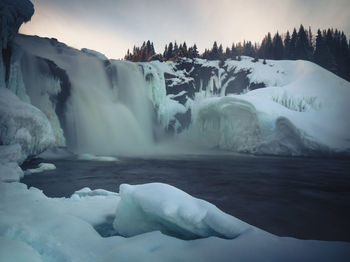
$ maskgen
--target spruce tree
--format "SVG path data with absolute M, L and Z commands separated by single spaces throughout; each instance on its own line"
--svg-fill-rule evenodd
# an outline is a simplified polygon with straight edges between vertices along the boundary
M 291 59 L 290 52 L 290 50 L 291 40 L 289 31 L 288 30 L 284 39 L 284 56 L 283 54 L 284 59 Z
M 272 53 L 273 59 L 278 60 L 284 59 L 283 58 L 284 48 L 282 39 L 278 32 L 277 32 L 274 37 L 273 40 L 273 44 Z
M 290 43 L 289 52 L 289 59 L 292 59 L 293 60 L 297 59 L 296 49 L 296 45 L 298 37 L 298 35 L 296 30 L 294 27 Z

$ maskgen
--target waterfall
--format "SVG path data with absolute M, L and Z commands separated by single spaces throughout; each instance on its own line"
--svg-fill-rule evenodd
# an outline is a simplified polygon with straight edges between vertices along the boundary
M 73 49 L 53 40 L 23 37 L 16 40 L 25 52 L 21 63 L 26 93 L 29 97 L 32 104 L 40 109 L 49 116 L 58 114 L 56 118 L 50 117 L 50 121 L 56 135 L 56 145 L 60 145 L 64 142 L 69 149 L 77 153 L 89 153 L 99 155 L 141 155 L 149 153 L 153 149 L 152 110 L 152 104 L 146 93 L 147 85 L 141 68 L 136 64 L 123 61 L 110 60 L 87 52 L 83 52 Z M 64 139 L 60 139 L 62 132 L 61 127 L 64 132 Z M 61 110 L 56 110 L 58 106 Z M 63 90 L 66 94 L 62 95 Z
M 84 65 L 83 67 L 86 74 L 85 78 L 72 79 L 72 91 L 66 114 L 67 128 L 68 147 L 79 153 L 89 153 L 105 155 L 128 155 L 143 154 L 150 150 L 152 143 L 151 109 L 145 94 L 143 75 L 137 65 L 131 63 L 116 61 L 111 63 L 117 73 L 117 81 L 116 86 L 111 86 L 106 77 L 105 70 L 99 61 L 85 63 L 81 61 Z

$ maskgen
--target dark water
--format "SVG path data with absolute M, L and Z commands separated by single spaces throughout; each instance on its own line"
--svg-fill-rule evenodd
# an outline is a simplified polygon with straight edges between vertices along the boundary
M 350 241 L 350 159 L 285 158 L 244 156 L 237 156 L 184 156 L 180 158 L 154 159 L 135 159 L 125 158 L 118 162 L 106 162 L 67 160 L 59 160 L 51 161 L 35 160 L 31 165 L 43 162 L 50 162 L 55 164 L 58 169 L 28 176 L 21 181 L 28 185 L 42 189 L 46 195 L 53 197 L 69 196 L 75 191 L 84 187 L 101 188 L 112 191 L 117 191 L 121 183 L 138 184 L 153 182 L 161 182 L 169 184 L 181 189 L 194 196 L 208 201 L 214 204 L 224 211 L 248 223 L 280 236 L 290 236 L 305 239 L 335 240 Z

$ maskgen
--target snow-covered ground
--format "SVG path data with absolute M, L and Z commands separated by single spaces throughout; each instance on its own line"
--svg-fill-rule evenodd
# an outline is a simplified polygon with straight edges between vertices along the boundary
M 149 184 L 137 186 L 121 185 L 120 194 L 110 192 L 103 190 L 90 190 L 86 188 L 77 192 L 70 198 L 48 199 L 40 190 L 33 188 L 27 189 L 23 183 L 0 183 L 0 213 L 0 240 L 1 246 L 0 261 L 14 261 L 10 258 L 26 257 L 26 261 L 154 261 L 321 261 L 348 261 L 350 254 L 350 243 L 303 240 L 277 237 L 245 223 L 220 211 L 214 206 L 202 200 L 196 199 L 181 191 L 165 184 Z M 115 228 L 123 235 L 131 235 L 134 237 L 111 236 L 102 238 L 95 229 L 112 226 L 113 218 Z M 185 238 L 199 238 L 192 240 L 185 240 L 167 235 L 168 233 Z

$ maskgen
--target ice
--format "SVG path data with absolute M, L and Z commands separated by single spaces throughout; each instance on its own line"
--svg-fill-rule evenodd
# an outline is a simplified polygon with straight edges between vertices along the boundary
M 21 146 L 18 144 L 14 144 L 10 145 L 5 145 L 7 146 L 1 145 L 0 148 L 0 163 L 13 162 L 21 164 L 25 159 L 25 155 L 24 157 L 21 150 Z
M 74 193 L 71 197 L 73 199 L 79 199 L 87 197 L 96 196 L 118 196 L 119 194 L 112 192 L 106 190 L 100 189 L 91 190 L 90 188 L 86 187 L 84 188 L 79 190 L 75 192 Z
M 21 151 L 21 146 L 17 144 L 13 144 L 15 145 L 4 146 L 0 146 L 0 181 L 5 182 L 12 182 L 19 181 L 24 175 L 23 171 L 22 170 L 18 165 L 18 164 L 23 162 L 24 161 L 24 157 Z
M 70 198 L 47 198 L 40 190 L 33 188 L 28 189 L 24 184 L 18 183 L 0 183 L 0 244 L 0 249 L 7 246 L 10 252 L 12 246 L 16 251 L 16 256 L 28 255 L 28 259 L 22 261 L 27 261 L 37 253 L 42 261 L 84 261 L 88 262 L 103 261 L 153 261 L 262 261 L 276 262 L 283 261 L 311 261 L 324 262 L 328 261 L 347 262 L 350 255 L 350 243 L 303 240 L 275 236 L 244 223 L 235 218 L 225 214 L 207 202 L 192 197 L 178 189 L 165 185 L 150 184 L 134 186 L 126 186 L 126 189 L 134 189 L 132 196 L 137 196 L 142 207 L 149 207 L 154 219 L 157 213 L 161 215 L 156 222 L 164 227 L 169 226 L 169 220 L 179 222 L 184 228 L 194 230 L 194 221 L 209 222 L 203 228 L 213 227 L 217 233 L 231 237 L 239 233 L 237 237 L 230 239 L 219 238 L 214 236 L 195 240 L 184 240 L 166 235 L 156 231 L 145 233 L 129 238 L 115 236 L 103 238 L 96 231 L 97 226 L 107 222 L 109 217 L 114 217 L 120 206 L 125 199 L 116 193 L 100 190 L 91 190 L 87 188 L 78 191 Z M 140 227 L 131 216 L 127 228 Z M 180 218 L 177 214 L 182 214 L 184 219 Z M 117 220 L 119 215 L 124 215 L 117 212 Z M 130 210 L 124 210 L 130 215 Z M 146 219 L 144 215 L 139 219 Z M 0 256 L 6 253 L 0 252 Z
M 26 244 L 22 242 L 9 239 L 8 238 L 0 237 L 0 261 L 7 262 L 17 262 L 21 261 L 32 262 L 42 262 L 42 260 L 39 253 L 37 252 L 32 248 Z
M 20 178 L 22 178 L 24 174 L 22 170 L 18 165 L 18 164 L 13 162 L 5 163 L 1 163 L 0 161 L 0 181 L 5 182 L 15 182 L 20 180 Z
M 122 184 L 119 192 L 121 200 L 116 211 L 116 218 L 114 222 L 114 227 L 119 234 L 129 237 L 152 231 L 159 230 L 163 233 L 186 239 L 190 239 L 202 237 L 216 236 L 226 238 L 233 238 L 237 237 L 250 227 L 247 224 L 224 213 L 213 205 L 205 201 L 194 198 L 182 191 L 169 185 L 160 183 L 151 183 L 149 184 L 134 186 Z
M 78 160 L 93 161 L 99 161 L 112 162 L 119 161 L 116 157 L 108 156 L 97 156 L 92 154 L 87 153 L 78 155 Z
M 1 15 L 0 20 L 1 34 L 0 49 L 7 48 L 7 43 L 13 39 L 17 33 L 19 28 L 22 23 L 29 21 L 34 12 L 34 8 L 32 3 L 28 0 L 2 0 L 0 3 L 0 7 Z
M 50 170 L 55 170 L 56 168 L 57 167 L 53 164 L 51 163 L 40 163 L 37 168 L 31 169 L 29 169 L 25 170 L 25 175 L 29 175 L 32 174 L 39 173 Z
M 95 56 L 100 59 L 104 61 L 109 59 L 103 54 L 97 51 L 86 48 L 82 48 L 81 51 L 88 54 Z
M 7 49 L 8 45 L 13 39 L 16 35 L 22 23 L 29 21 L 34 12 L 34 8 L 32 3 L 27 0 L 2 0 L 0 3 L 0 14 L 1 12 L 0 21 L 0 51 L 3 52 L 3 49 Z M 3 60 L 3 56 L 0 56 L 0 88 L 6 86 L 5 80 L 6 66 Z
M 45 115 L 41 111 L 29 104 L 20 101 L 12 92 L 5 88 L 0 88 L 0 143 L 4 145 L 20 144 L 23 156 L 23 160 L 29 156 L 32 156 L 40 153 L 50 146 L 54 144 L 55 140 L 51 126 Z

